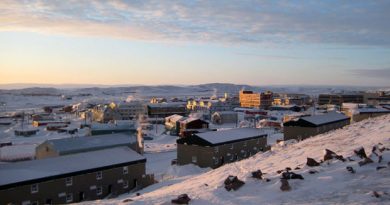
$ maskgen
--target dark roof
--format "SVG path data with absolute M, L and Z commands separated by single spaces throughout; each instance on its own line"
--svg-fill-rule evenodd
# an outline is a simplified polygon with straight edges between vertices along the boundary
M 240 141 L 244 141 L 248 140 L 268 136 L 265 132 L 260 129 L 252 128 L 235 128 L 237 129 L 232 129 L 220 131 L 214 131 L 194 134 L 191 136 L 177 140 L 177 143 L 182 144 L 186 143 L 189 144 L 195 144 L 203 146 L 216 146 L 218 145 L 232 143 Z
M 55 150 L 60 154 L 67 154 L 81 152 L 91 150 L 103 149 L 113 147 L 124 146 L 128 146 L 136 142 L 136 136 L 125 133 L 118 133 L 114 134 L 110 134 L 95 136 L 81 137 L 77 137 L 58 139 L 48 140 L 43 143 L 51 144 Z
M 316 127 L 328 124 L 337 123 L 335 122 L 345 121 L 350 119 L 349 117 L 343 114 L 335 112 L 332 112 L 321 115 L 316 115 L 299 118 L 297 121 L 294 120 L 284 123 L 284 126 L 292 126 L 311 127 Z
M 5 164 L 0 164 L 0 190 L 23 185 L 38 183 L 44 181 L 67 177 L 109 169 L 139 163 L 145 163 L 146 159 L 134 151 L 127 147 L 118 147 L 114 148 L 75 154 L 38 160 L 27 161 Z

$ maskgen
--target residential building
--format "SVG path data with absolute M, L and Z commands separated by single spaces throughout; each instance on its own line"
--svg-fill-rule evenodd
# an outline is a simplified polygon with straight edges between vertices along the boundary
M 351 118 L 351 122 L 357 122 L 361 121 L 365 119 L 376 117 L 388 114 L 390 114 L 390 110 L 380 107 L 369 106 L 365 104 L 364 104 L 363 104 L 343 103 L 342 107 L 343 113 L 344 113 Z
M 136 189 L 144 187 L 154 182 L 153 176 L 145 174 L 145 168 L 146 158 L 145 158 L 127 147 L 117 147 L 115 148 L 101 150 L 43 159 L 4 164 L 0 164 L 0 204 L 62 204 L 73 203 L 90 200 L 102 199 L 109 196 L 113 197 Z
M 178 133 L 178 127 L 180 126 L 179 121 L 184 118 L 184 117 L 180 115 L 175 114 L 170 116 L 169 116 L 165 118 L 165 127 L 169 132 L 170 130 L 171 135 L 177 135 Z
M 57 139 L 53 139 L 47 140 L 41 144 L 36 147 L 36 159 L 41 159 L 79 153 L 104 149 L 122 146 L 127 146 L 140 153 L 138 146 L 137 139 L 136 135 L 132 135 L 125 133 L 118 133 L 114 134 L 111 134 L 95 136 L 85 137 L 77 137 Z
M 260 129 L 250 128 L 238 128 L 234 129 L 219 131 L 214 131 L 194 134 L 191 136 L 177 140 L 177 162 L 179 165 L 183 165 L 192 163 L 201 167 L 207 167 L 216 168 L 224 164 L 250 157 L 260 151 L 264 151 L 270 149 L 267 145 L 267 134 Z
M 288 121 L 283 124 L 284 140 L 296 139 L 297 140 L 302 140 L 307 138 L 313 136 L 330 131 L 336 129 L 341 128 L 350 123 L 350 118 L 343 114 L 335 112 L 332 112 L 320 115 L 316 115 L 298 118 L 298 119 Z
M 184 118 L 178 121 L 179 125 L 178 130 L 179 136 L 184 137 L 185 137 L 192 134 L 193 133 L 202 132 L 208 129 L 209 127 L 209 123 L 206 121 L 197 118 L 187 117 L 189 118 Z
M 233 123 L 237 124 L 238 122 L 238 113 L 233 111 L 217 111 L 219 112 L 214 112 L 211 117 L 211 122 L 214 124 L 218 124 Z
M 101 123 L 93 122 L 90 126 L 90 135 L 98 135 L 107 134 L 120 133 L 125 132 L 134 133 L 136 132 L 135 121 L 129 120 L 117 120 L 112 122 L 106 123 Z

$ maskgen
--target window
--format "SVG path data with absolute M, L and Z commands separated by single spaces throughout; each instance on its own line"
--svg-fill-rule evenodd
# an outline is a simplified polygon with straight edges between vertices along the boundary
M 229 149 L 234 149 L 234 144 L 230 144 L 229 147 Z
M 219 163 L 219 161 L 217 157 L 213 157 L 214 165 L 218 165 Z
M 124 180 L 126 181 L 123 181 L 123 188 L 126 188 L 124 189 L 128 188 L 128 181 Z
M 66 193 L 64 192 L 60 193 L 58 195 L 59 198 L 67 196 L 66 195 Z
M 259 144 L 260 143 L 260 139 L 257 139 L 256 144 Z
M 243 145 L 245 148 L 247 145 L 247 141 L 245 141 Z
M 23 200 L 22 205 L 30 205 L 32 203 L 29 201 L 24 201 Z
M 192 163 L 197 163 L 197 156 L 192 156 Z
M 126 166 L 124 167 L 123 168 L 123 174 L 128 174 L 128 167 Z
M 68 193 L 67 195 L 66 193 L 66 202 L 69 203 L 73 201 L 73 194 L 72 193 Z
M 102 178 L 102 172 L 100 171 L 96 173 L 96 178 L 97 180 L 101 180 Z
M 38 184 L 34 184 L 32 185 L 31 186 L 31 193 L 37 193 L 39 191 L 39 187 Z
M 217 146 L 218 147 L 214 147 L 214 152 L 217 153 L 219 152 L 219 147 Z
M 98 196 L 101 195 L 102 195 L 102 188 L 100 185 L 98 188 L 97 186 L 96 193 Z
M 72 177 L 67 177 L 65 180 L 66 187 L 67 186 L 71 186 L 73 183 Z

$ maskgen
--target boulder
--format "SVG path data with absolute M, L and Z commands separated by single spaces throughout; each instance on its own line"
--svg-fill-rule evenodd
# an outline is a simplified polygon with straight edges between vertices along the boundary
M 297 167 L 293 170 L 298 170 L 302 168 L 299 167 Z
M 260 169 L 259 170 L 252 172 L 252 177 L 255 178 L 259 179 L 263 179 L 262 174 L 263 176 L 263 174 Z
M 373 160 L 369 158 L 365 158 L 357 164 L 359 164 L 359 166 L 363 166 L 370 163 L 373 163 Z
M 344 162 L 345 160 L 343 156 L 342 155 L 338 155 L 334 152 L 328 149 L 325 149 L 325 153 L 323 161 L 325 161 L 333 159 L 337 159 Z
M 231 176 L 230 174 L 230 176 L 226 178 L 224 182 L 225 188 L 228 191 L 234 190 L 235 191 L 237 190 L 245 184 L 246 183 L 242 181 L 237 178 L 237 176 Z
M 287 179 L 281 179 L 280 181 L 281 183 L 281 187 L 279 188 L 283 191 L 290 191 L 291 189 L 291 188 Z
M 383 169 L 388 167 L 383 166 L 379 166 L 375 169 L 378 170 Z
M 315 170 L 309 170 L 308 174 L 309 173 L 310 174 L 314 174 L 319 172 Z
M 293 172 L 285 171 L 287 172 L 282 173 L 282 179 L 288 179 L 286 180 L 291 179 L 299 179 L 303 180 L 304 179 L 302 175 L 298 174 L 297 174 Z
M 348 166 L 346 167 L 347 171 L 349 171 L 351 173 L 355 173 L 355 171 L 352 167 Z
M 187 194 L 183 194 L 179 195 L 176 199 L 172 199 L 171 202 L 171 203 L 176 204 L 188 204 L 191 199 Z
M 318 166 L 321 164 L 315 160 L 311 158 L 307 158 L 307 162 L 306 165 L 310 167 Z
M 367 158 L 367 156 L 363 147 L 361 147 L 359 148 L 354 150 L 354 153 L 358 156 L 363 159 L 366 158 Z

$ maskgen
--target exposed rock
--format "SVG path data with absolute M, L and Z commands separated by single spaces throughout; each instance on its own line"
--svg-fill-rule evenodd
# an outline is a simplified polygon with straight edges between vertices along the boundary
M 309 167 L 318 166 L 321 164 L 315 160 L 311 158 L 307 158 L 307 164 L 306 162 L 307 166 L 311 166 Z
M 280 181 L 281 183 L 281 187 L 279 188 L 283 191 L 290 191 L 291 189 L 291 188 L 287 179 L 281 179 Z
M 208 186 L 208 184 L 206 183 L 203 185 Z
M 309 170 L 308 174 L 309 173 L 310 174 L 314 174 L 319 172 L 315 170 Z
M 183 194 L 179 195 L 176 199 L 172 199 L 171 202 L 171 203 L 176 204 L 188 204 L 191 199 L 187 194 Z
M 298 170 L 302 168 L 299 167 L 297 167 L 293 170 Z
M 126 199 L 122 201 L 122 203 L 126 203 L 134 201 L 131 199 Z
M 260 169 L 259 170 L 252 172 L 252 177 L 255 178 L 259 179 L 263 179 L 262 174 L 263 176 L 263 174 Z
M 287 172 L 282 173 L 282 179 L 288 179 L 286 180 L 291 179 L 299 179 L 303 180 L 304 179 L 302 175 L 298 174 L 297 174 L 293 172 L 285 171 Z
M 245 184 L 246 183 L 242 181 L 237 178 L 237 176 L 231 176 L 230 174 L 229 178 L 228 176 L 224 182 L 226 191 L 227 190 L 228 191 L 234 190 L 235 191 L 239 189 L 239 188 Z
M 381 163 L 383 159 L 384 158 L 380 155 L 378 158 L 378 163 Z
M 379 198 L 381 196 L 378 192 L 374 191 L 373 190 L 372 196 L 377 197 L 375 198 Z
M 352 158 L 350 157 L 346 158 L 349 160 L 347 161 L 356 161 Z
M 375 169 L 378 170 L 383 169 L 388 167 L 383 166 L 379 166 Z
M 289 167 L 286 167 L 285 170 L 289 171 L 293 170 Z
M 360 165 L 358 166 L 363 166 L 370 163 L 373 163 L 373 160 L 369 158 L 366 158 L 364 159 L 358 163 Z
M 354 150 L 354 153 L 358 156 L 363 159 L 366 158 L 367 158 L 367 156 L 363 147 L 361 147 L 359 148 Z
M 279 170 L 278 169 L 277 174 L 281 174 L 284 170 Z
M 346 167 L 347 171 L 349 171 L 351 173 L 355 173 L 355 171 L 352 167 L 348 166 Z
M 267 178 L 265 178 L 266 183 L 267 182 L 270 182 L 271 180 Z
M 338 155 L 334 152 L 328 149 L 325 149 L 325 152 L 324 159 L 322 160 L 326 161 L 331 159 L 335 159 L 334 158 L 344 162 L 345 161 L 346 161 L 342 155 Z

